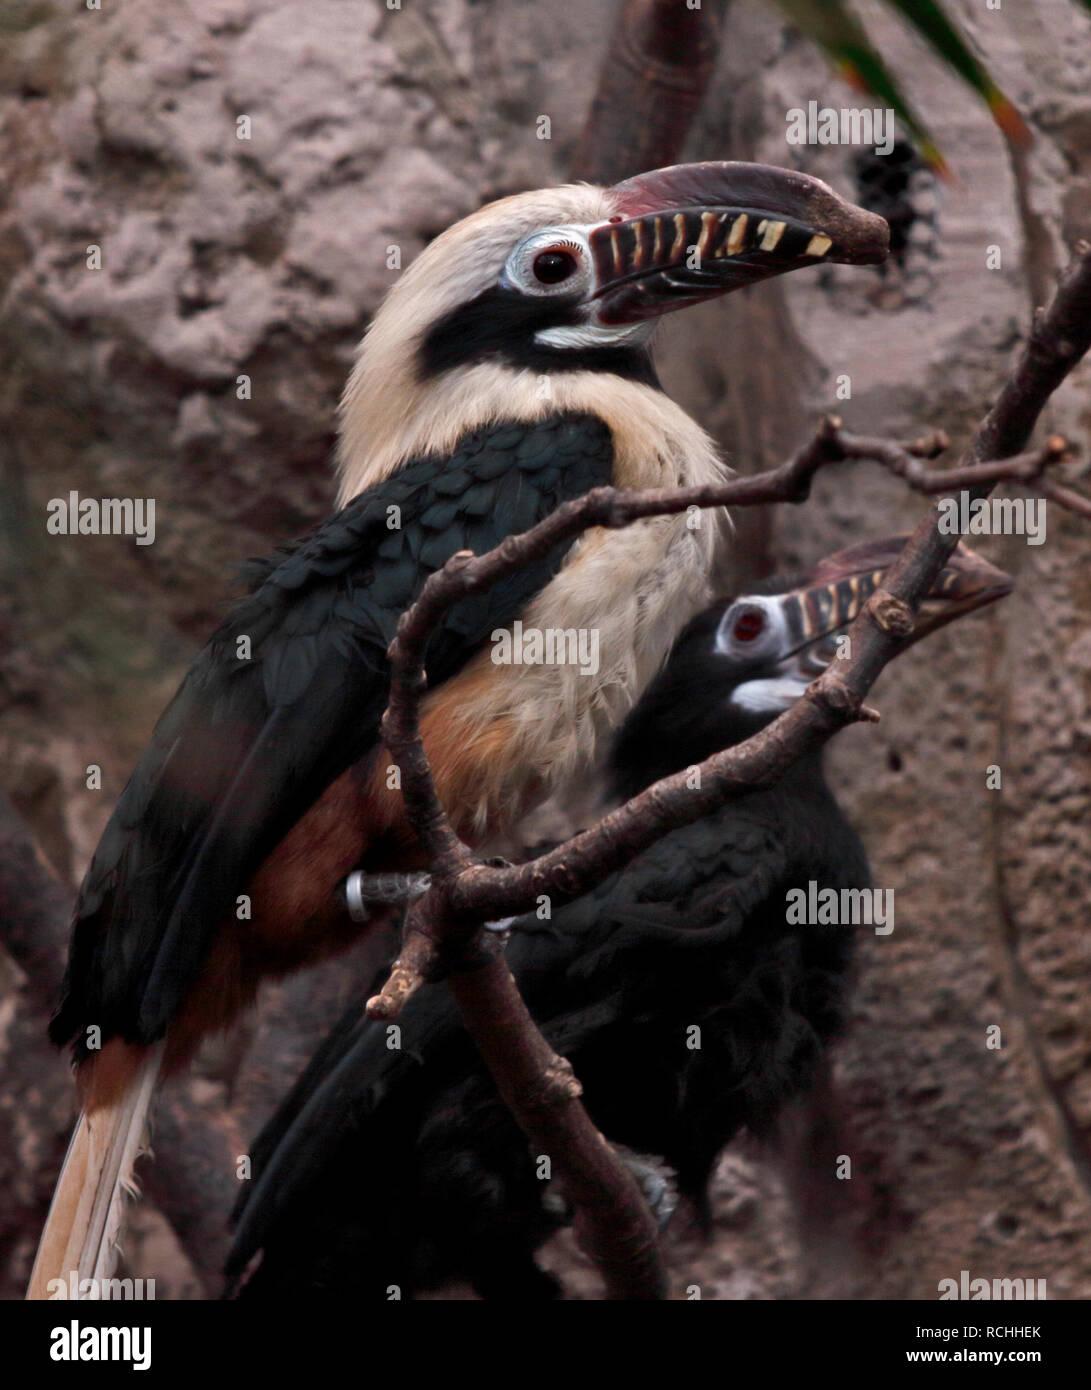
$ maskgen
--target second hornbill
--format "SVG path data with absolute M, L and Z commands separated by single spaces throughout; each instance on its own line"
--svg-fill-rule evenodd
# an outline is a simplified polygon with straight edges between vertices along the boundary
M 701 1210 L 715 1160 L 737 1131 L 768 1132 L 785 1102 L 805 1091 L 826 1044 L 844 1024 L 853 927 L 795 920 L 787 907 L 792 890 L 861 890 L 871 883 L 864 848 L 826 785 L 820 750 L 801 759 L 774 788 L 750 794 L 661 839 L 624 870 L 543 922 L 532 913 L 513 924 L 506 956 L 529 1009 L 552 1046 L 571 1061 L 591 1117 L 609 1140 L 653 1161 L 636 1164 L 654 1191 L 661 1162 L 676 1174 L 679 1191 Z M 562 1203 L 549 1193 L 540 1163 L 501 1100 L 443 984 L 433 984 L 408 1001 L 395 1034 L 354 1007 L 346 1012 L 253 1147 L 254 1180 L 243 1198 L 227 1276 L 245 1299 L 317 1294 L 383 1299 L 404 1297 L 461 1277 L 487 1298 L 555 1297 L 558 1285 L 535 1263 L 535 1250 L 567 1220 Z M 834 655 L 837 640 L 905 541 L 900 537 L 839 551 L 806 575 L 713 606 L 692 621 L 614 741 L 609 763 L 615 796 L 622 799 L 753 734 L 798 699 Z M 904 646 L 1009 592 L 1009 576 L 960 545 L 921 608 Z
M 83 1107 L 40 1245 L 29 1295 L 42 1298 L 51 1279 L 104 1274 L 156 1078 L 184 1064 L 206 1033 L 229 1025 L 266 979 L 350 946 L 334 891 L 352 868 L 412 869 L 420 858 L 379 731 L 389 685 L 386 647 L 425 578 L 459 550 L 486 551 L 601 483 L 628 488 L 709 482 L 723 475 L 712 440 L 658 388 L 647 343 L 657 316 L 793 269 L 826 262 L 877 263 L 886 254 L 887 225 L 803 174 L 753 164 L 705 163 L 656 170 L 608 188 L 580 184 L 515 195 L 477 211 L 435 239 L 400 276 L 369 327 L 341 405 L 339 512 L 291 548 L 250 571 L 252 590 L 208 642 L 160 720 L 107 825 L 79 893 L 63 999 L 50 1036 L 75 1048 Z M 479 849 L 584 770 L 663 661 L 679 631 L 705 601 L 718 527 L 713 517 L 692 529 L 684 517 L 656 518 L 622 533 L 594 531 L 453 608 L 429 644 L 422 729 L 441 797 L 461 835 Z M 601 630 L 604 656 L 590 679 L 573 665 L 501 665 L 490 660 L 489 635 L 520 621 L 531 630 Z

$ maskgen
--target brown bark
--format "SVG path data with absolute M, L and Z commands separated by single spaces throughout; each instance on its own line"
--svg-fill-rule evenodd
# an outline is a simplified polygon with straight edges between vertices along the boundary
M 623 0 L 571 170 L 572 178 L 608 184 L 637 173 L 677 161 L 715 67 L 726 0 L 705 0 L 699 9 L 689 9 L 683 0 Z

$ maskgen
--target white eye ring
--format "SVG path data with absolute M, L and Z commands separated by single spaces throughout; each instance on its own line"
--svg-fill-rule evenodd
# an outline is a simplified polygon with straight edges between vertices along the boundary
M 722 617 L 717 629 L 714 647 L 719 654 L 732 657 L 753 655 L 759 657 L 778 645 L 784 618 L 778 605 L 761 596 L 742 596 L 730 605 Z M 741 639 L 735 635 L 739 623 L 749 613 L 760 614 L 764 624 L 751 639 Z
M 583 235 L 570 228 L 555 228 L 536 232 L 514 248 L 504 268 L 503 281 L 524 293 L 539 296 L 568 296 L 585 294 L 591 283 L 590 250 Z M 552 253 L 570 256 L 573 263 L 572 271 L 554 280 L 540 278 L 541 264 L 536 268 L 539 258 Z

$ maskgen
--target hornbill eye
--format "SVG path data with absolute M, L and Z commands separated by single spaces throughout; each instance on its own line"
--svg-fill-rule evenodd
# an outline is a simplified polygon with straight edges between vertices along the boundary
M 735 621 L 733 632 L 734 639 L 741 643 L 747 643 L 755 640 L 764 630 L 766 621 L 764 613 L 760 610 L 755 608 L 750 608 L 742 612 Z
M 551 249 L 540 253 L 533 259 L 532 270 L 535 277 L 542 284 L 553 285 L 559 283 L 570 277 L 578 268 L 578 261 L 571 252 L 563 249 Z
M 557 296 L 566 299 L 589 294 L 593 284 L 590 253 L 579 229 L 555 227 L 540 229 L 527 237 L 514 248 L 505 265 L 502 281 L 526 295 L 537 297 Z
M 751 664 L 773 654 L 778 643 L 781 623 L 776 604 L 766 597 L 746 596 L 733 601 L 722 614 L 716 632 L 714 647 L 722 655 Z

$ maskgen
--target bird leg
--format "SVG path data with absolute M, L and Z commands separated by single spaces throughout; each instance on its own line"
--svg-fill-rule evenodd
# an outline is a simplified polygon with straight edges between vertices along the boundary
M 366 922 L 370 917 L 369 904 L 406 905 L 427 892 L 432 877 L 426 872 L 392 873 L 374 874 L 356 870 L 346 878 L 343 888 L 345 901 L 349 916 L 355 922 Z
M 395 905 L 407 905 L 427 892 L 431 884 L 431 876 L 427 872 L 387 873 L 368 873 L 358 869 L 347 877 L 343 886 L 343 894 L 349 917 L 356 923 L 370 920 L 370 904 Z M 481 923 L 485 930 L 500 932 L 507 931 L 517 918 L 510 916 L 491 922 Z M 490 859 L 485 862 L 491 867 L 511 867 L 505 859 Z

